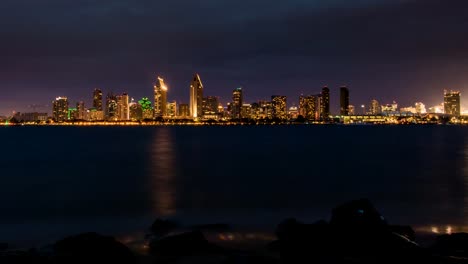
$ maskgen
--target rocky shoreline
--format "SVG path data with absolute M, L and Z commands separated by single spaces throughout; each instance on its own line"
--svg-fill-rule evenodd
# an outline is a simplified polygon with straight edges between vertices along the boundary
M 0 243 L 0 263 L 167 263 L 312 263 L 419 263 L 468 263 L 468 234 L 460 233 L 440 235 L 430 247 L 423 247 L 416 243 L 416 232 L 409 226 L 397 226 L 389 224 L 386 220 L 368 200 L 363 199 L 349 202 L 333 209 L 330 221 L 323 220 L 310 224 L 301 222 L 293 218 L 282 221 L 277 227 L 275 240 L 262 248 L 248 249 L 230 244 L 214 243 L 205 237 L 207 233 L 222 233 L 231 228 L 226 224 L 215 224 L 196 226 L 182 229 L 178 223 L 158 218 L 152 225 L 147 236 L 146 252 L 136 252 L 114 238 L 93 233 L 85 233 L 65 238 L 45 249 L 14 250 L 9 248 L 8 243 Z

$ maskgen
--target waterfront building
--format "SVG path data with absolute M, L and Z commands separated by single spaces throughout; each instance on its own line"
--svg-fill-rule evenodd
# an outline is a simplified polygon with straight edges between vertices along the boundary
M 76 120 L 77 118 L 77 108 L 68 108 L 67 119 L 68 120 Z
M 218 115 L 219 111 L 219 98 L 215 96 L 208 96 L 203 98 L 203 116 L 208 116 L 212 117 Z
M 76 107 L 77 111 L 75 119 L 80 120 L 85 120 L 86 112 L 85 105 L 83 101 L 81 101 L 77 103 Z
M 132 121 L 139 121 L 143 119 L 143 111 L 142 107 L 139 103 L 134 101 L 134 99 L 132 98 L 130 103 L 129 104 L 129 119 Z
M 290 107 L 288 111 L 288 118 L 291 119 L 297 119 L 299 115 L 299 111 L 297 106 L 294 105 Z
M 322 120 L 328 120 L 330 115 L 330 92 L 328 87 L 323 87 L 322 90 L 320 100 L 320 116 Z
M 369 110 L 369 114 L 374 115 L 380 115 L 381 113 L 381 109 L 380 104 L 376 99 L 372 99 L 374 100 L 371 100 Z
M 189 118 L 190 116 L 190 109 L 189 104 L 179 104 L 179 109 L 178 116 L 182 118 Z
M 398 113 L 398 105 L 394 100 L 392 104 L 385 104 L 381 105 L 381 113 L 385 115 L 395 114 Z
M 139 105 L 141 105 L 143 118 L 144 119 L 148 120 L 149 119 L 153 119 L 153 109 L 151 101 L 146 97 L 145 97 L 138 101 Z
M 122 95 L 118 95 L 116 98 L 117 104 L 117 108 L 116 113 L 117 111 L 116 117 L 117 115 L 117 120 L 121 121 L 125 121 L 129 120 L 129 98 L 128 94 L 124 93 Z
M 53 111 L 52 109 L 53 116 L 53 120 L 56 122 L 63 122 L 69 119 L 68 117 L 69 107 L 68 101 L 67 97 L 57 97 L 53 103 Z
M 404 107 L 400 108 L 400 113 L 405 114 L 403 113 L 407 113 L 416 114 L 417 112 L 416 107 L 408 106 L 410 107 Z
M 444 110 L 445 114 L 453 115 L 456 116 L 460 116 L 461 112 L 460 99 L 460 92 L 458 91 L 444 91 Z
M 242 88 L 237 88 L 233 90 L 232 94 L 231 113 L 231 118 L 234 119 L 238 119 L 243 118 L 242 114 L 241 113 L 241 109 L 243 105 L 243 95 Z
M 252 116 L 252 105 L 250 104 L 243 104 L 241 108 L 240 116 L 241 118 L 245 118 L 250 119 Z
M 287 98 L 286 96 L 274 95 L 271 97 L 271 101 L 273 113 L 273 118 L 286 119 L 287 119 Z
M 86 109 L 86 115 L 85 119 L 89 121 L 102 121 L 105 119 L 104 112 L 102 111 L 98 111 L 96 108 Z
M 167 103 L 166 112 L 166 116 L 170 118 L 175 118 L 177 115 L 177 105 L 176 101 L 172 101 Z
M 48 113 L 30 112 L 23 113 L 17 112 L 19 113 L 15 113 L 13 117 L 17 120 L 19 121 L 26 122 L 43 122 L 47 121 L 48 117 Z
M 346 87 L 341 87 L 340 90 L 340 115 L 349 115 L 349 89 Z
M 157 77 L 157 80 L 155 85 L 154 86 L 154 117 L 165 117 L 167 114 L 167 93 L 168 89 L 164 81 L 161 77 Z
M 96 88 L 93 93 L 93 109 L 94 107 L 96 111 L 103 111 L 103 95 L 101 90 Z
M 106 112 L 105 114 L 106 120 L 111 121 L 117 121 L 117 100 L 116 96 L 111 93 L 109 93 L 106 98 Z
M 190 116 L 195 119 L 200 118 L 202 117 L 203 105 L 202 103 L 203 99 L 203 85 L 201 81 L 199 74 L 195 74 L 192 80 L 190 87 Z

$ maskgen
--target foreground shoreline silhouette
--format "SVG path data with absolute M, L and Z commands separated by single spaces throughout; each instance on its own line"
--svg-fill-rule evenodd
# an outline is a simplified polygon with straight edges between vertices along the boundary
M 416 243 L 416 232 L 409 226 L 401 226 L 391 225 L 367 199 L 361 199 L 348 202 L 333 208 L 330 221 L 321 220 L 312 224 L 303 223 L 293 218 L 286 219 L 277 225 L 274 241 L 265 246 L 250 249 L 231 243 L 222 244 L 213 242 L 206 238 L 206 233 L 222 233 L 230 230 L 230 225 L 221 223 L 184 227 L 176 222 L 163 219 L 156 219 L 149 229 L 145 252 L 136 252 L 114 238 L 94 233 L 86 233 L 70 236 L 58 241 L 46 249 L 31 249 L 24 251 L 9 249 L 8 243 L 0 243 L 0 263 L 96 263 L 168 263 L 468 263 L 468 233 L 459 233 L 439 235 L 431 246 L 423 247 Z

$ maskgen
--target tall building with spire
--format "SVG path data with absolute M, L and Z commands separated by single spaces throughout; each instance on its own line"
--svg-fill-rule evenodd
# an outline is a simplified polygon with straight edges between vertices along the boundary
M 96 111 L 103 111 L 103 103 L 102 92 L 101 90 L 96 88 L 93 93 L 93 109 L 94 107 Z
M 203 85 L 201 81 L 199 74 L 195 74 L 192 80 L 190 87 L 190 114 L 192 118 L 200 118 L 202 117 L 203 105 Z
M 165 83 L 164 82 L 163 78 L 157 76 L 157 80 L 155 85 L 154 86 L 154 116 L 157 117 L 163 117 L 167 115 L 167 93 L 168 89 Z

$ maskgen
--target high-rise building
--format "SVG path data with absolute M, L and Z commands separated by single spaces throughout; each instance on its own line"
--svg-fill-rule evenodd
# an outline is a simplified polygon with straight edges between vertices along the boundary
M 234 119 L 239 119 L 243 117 L 241 114 L 241 110 L 243 105 L 243 93 L 242 88 L 237 88 L 233 90 L 232 95 L 231 114 L 231 118 Z
M 273 118 L 286 119 L 287 119 L 287 98 L 286 96 L 274 95 L 271 98 L 272 107 L 273 111 Z
M 168 102 L 167 105 L 166 116 L 171 118 L 175 118 L 177 115 L 177 105 L 176 101 L 171 101 L 173 102 Z
M 369 114 L 374 115 L 380 115 L 381 113 L 381 108 L 379 103 L 376 99 L 372 99 L 370 105 L 369 110 Z
M 167 90 L 168 90 L 166 85 L 161 77 L 158 77 L 157 80 L 156 84 L 154 86 L 154 116 L 157 117 L 163 117 L 167 115 Z
M 314 120 L 317 118 L 316 115 L 317 112 L 318 98 L 320 96 L 312 95 L 307 96 L 301 95 L 299 99 L 299 115 L 303 116 L 305 119 L 310 120 Z
M 182 118 L 189 118 L 190 116 L 190 109 L 188 104 L 179 104 L 179 111 L 178 116 Z
M 67 97 L 57 97 L 53 103 L 53 111 L 52 109 L 53 114 L 53 118 L 55 122 L 63 122 L 67 120 L 68 120 L 68 111 L 69 106 Z
M 328 87 L 323 87 L 322 89 L 320 103 L 320 116 L 322 120 L 328 120 L 330 115 L 330 92 Z
M 460 116 L 461 112 L 460 101 L 460 92 L 458 91 L 444 91 L 444 108 L 445 114 L 453 115 L 456 116 Z
M 203 109 L 202 110 L 203 104 L 202 105 L 203 98 L 203 85 L 201 81 L 199 74 L 195 74 L 192 80 L 190 87 L 190 114 L 192 118 L 201 118 Z
M 68 112 L 67 119 L 70 120 L 76 120 L 77 118 L 77 108 L 68 108 Z
M 153 109 L 151 101 L 147 98 L 145 97 L 138 101 L 138 102 L 142 109 L 143 119 L 153 119 Z
M 121 121 L 125 121 L 129 120 L 129 97 L 127 93 L 123 93 L 122 95 L 119 95 L 116 97 L 117 101 L 117 112 L 116 117 L 117 115 L 117 120 Z
M 341 87 L 340 90 L 340 115 L 349 115 L 349 89 L 346 87 Z
M 211 116 L 216 115 L 219 113 L 219 108 L 218 110 L 219 104 L 219 98 L 215 96 L 208 96 L 204 98 L 203 99 L 203 115 L 207 115 Z
M 111 93 L 109 93 L 106 98 L 106 111 L 105 115 L 107 120 L 110 121 L 116 121 L 118 120 L 117 113 L 117 98 Z
M 245 118 L 250 119 L 252 115 L 252 105 L 250 104 L 243 104 L 241 108 L 240 118 L 241 116 L 241 118 Z
M 84 102 L 83 101 L 79 101 L 81 102 L 78 102 L 76 106 L 77 110 L 76 117 L 77 120 L 84 120 L 86 115 L 86 111 Z
M 288 111 L 288 118 L 293 119 L 297 119 L 299 115 L 298 107 L 294 105 L 290 107 Z
M 96 88 L 93 93 L 93 109 L 94 107 L 96 111 L 103 111 L 103 103 L 102 92 L 101 90 Z
M 139 121 L 143 119 L 143 110 L 140 104 L 137 102 L 132 98 L 130 103 L 129 104 L 129 119 L 132 121 Z

